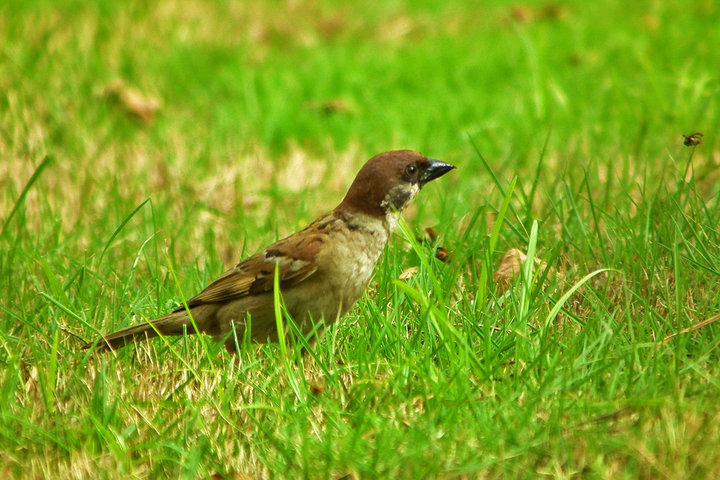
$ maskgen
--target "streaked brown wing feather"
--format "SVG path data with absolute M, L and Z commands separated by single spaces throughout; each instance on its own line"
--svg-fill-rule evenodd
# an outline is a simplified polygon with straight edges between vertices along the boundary
M 324 235 L 316 234 L 299 238 L 291 236 L 277 242 L 261 252 L 245 260 L 232 269 L 226 272 L 208 286 L 201 292 L 187 302 L 189 308 L 203 304 L 221 302 L 236 299 L 248 295 L 272 291 L 276 265 L 278 270 L 280 285 L 281 289 L 297 284 L 312 276 L 317 270 L 317 256 L 325 239 Z M 176 311 L 183 310 L 183 306 Z
M 234 269 L 226 272 L 220 277 L 214 281 L 201 292 L 187 302 L 189 307 L 193 307 L 205 303 L 212 303 L 226 300 L 232 298 L 247 295 L 251 286 L 257 280 L 254 276 L 242 273 Z

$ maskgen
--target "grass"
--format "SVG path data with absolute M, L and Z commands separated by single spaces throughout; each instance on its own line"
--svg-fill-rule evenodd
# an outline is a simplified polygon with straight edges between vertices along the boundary
M 349 5 L 342 2 L 103 2 L 11 0 L 0 5 L 0 474 L 10 478 L 212 477 L 233 478 L 714 478 L 720 475 L 719 338 L 717 285 L 720 275 L 718 169 L 720 124 L 716 2 L 499 2 L 479 7 L 471 2 L 395 2 Z M 458 169 L 424 189 L 381 261 L 366 297 L 305 356 L 277 345 L 245 346 L 236 362 L 218 345 L 191 337 L 165 343 L 160 339 L 100 357 L 79 348 L 85 339 L 170 310 L 229 266 L 276 238 L 302 227 L 338 202 L 359 166 L 375 152 L 409 147 L 457 165 Z M 141 95 L 141 108 L 156 99 L 160 109 L 146 118 L 107 91 L 117 78 Z M 513 280 L 494 277 L 504 253 L 512 248 L 526 253 L 529 260 Z M 680 135 L 704 132 L 702 144 L 686 148 Z M 438 239 L 415 241 L 426 226 L 434 226 Z M 439 244 L 453 255 L 447 264 L 434 258 Z M 400 282 L 400 273 L 415 265 L 419 272 Z

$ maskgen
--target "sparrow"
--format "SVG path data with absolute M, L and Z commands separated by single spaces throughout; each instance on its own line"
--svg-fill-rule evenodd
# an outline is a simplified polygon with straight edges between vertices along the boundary
M 287 312 L 305 335 L 338 320 L 354 305 L 369 283 L 375 266 L 399 220 L 400 215 L 424 185 L 454 169 L 454 165 L 428 158 L 411 150 L 396 150 L 375 155 L 361 168 L 341 203 L 329 213 L 319 218 L 302 230 L 272 244 L 224 273 L 184 305 L 167 315 L 105 335 L 96 341 L 85 344 L 84 348 L 95 346 L 100 350 L 115 350 L 137 339 L 198 333 L 207 334 L 217 341 L 222 341 L 229 352 L 236 353 L 239 340 L 248 335 L 253 342 L 278 341 L 273 288 L 277 271 L 280 292 Z

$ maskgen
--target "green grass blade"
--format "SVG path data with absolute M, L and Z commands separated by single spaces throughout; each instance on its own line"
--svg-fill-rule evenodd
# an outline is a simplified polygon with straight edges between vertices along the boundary
M 136 207 L 121 223 L 115 230 L 108 240 L 105 244 L 98 258 L 97 264 L 100 265 L 105 254 L 115 239 L 122 231 L 127 224 L 142 208 L 145 205 L 150 201 L 150 197 Z
M 53 162 L 53 158 L 50 156 L 45 156 L 42 161 L 37 167 L 23 189 L 20 195 L 15 202 L 9 214 L 3 223 L 2 229 L 0 231 L 0 236 L 4 237 L 7 228 L 13 218 L 23 203 L 25 198 L 32 187 L 42 174 L 45 169 Z

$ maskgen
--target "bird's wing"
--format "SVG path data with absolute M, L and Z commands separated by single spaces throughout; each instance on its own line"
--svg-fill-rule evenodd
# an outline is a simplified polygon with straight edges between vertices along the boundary
M 301 235 L 293 235 L 277 242 L 264 250 L 240 263 L 232 269 L 226 272 L 204 289 L 201 293 L 190 299 L 187 303 L 190 308 L 203 304 L 220 302 L 272 291 L 275 272 L 277 268 L 281 290 L 297 284 L 312 276 L 318 269 L 317 258 L 325 239 L 324 234 Z M 176 311 L 183 310 L 183 306 Z

